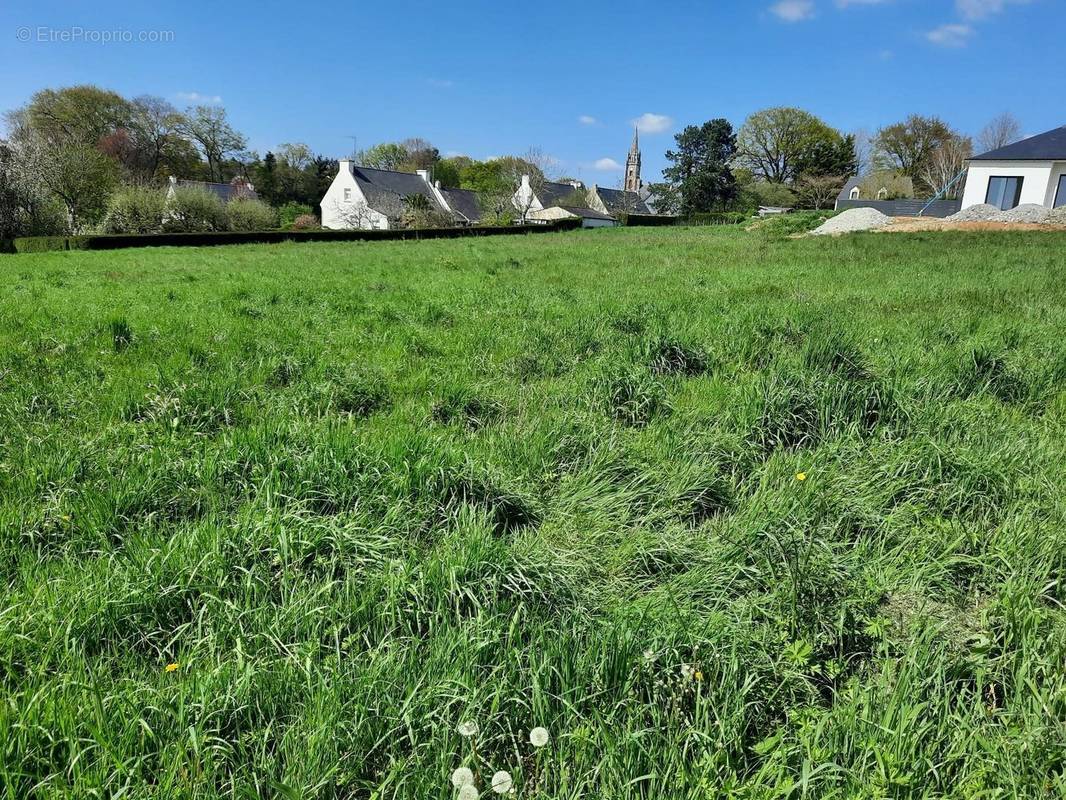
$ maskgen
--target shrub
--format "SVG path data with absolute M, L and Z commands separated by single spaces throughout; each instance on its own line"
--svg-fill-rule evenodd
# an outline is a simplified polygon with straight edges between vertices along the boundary
M 317 230 L 321 227 L 316 217 L 310 214 L 307 214 L 296 217 L 293 221 L 290 226 L 292 230 Z
M 149 234 L 162 232 L 166 206 L 166 195 L 161 191 L 153 187 L 131 185 L 122 187 L 112 194 L 109 199 L 103 223 L 103 232 L 115 234 Z
M 276 211 L 264 202 L 248 198 L 237 198 L 230 201 L 225 207 L 225 215 L 228 229 L 232 231 L 252 231 L 271 230 L 278 227 L 278 216 Z
M 313 216 L 313 209 L 308 205 L 290 201 L 282 205 L 277 209 L 278 213 L 280 226 L 284 229 L 295 227 L 296 221 L 301 218 L 307 216 Z
M 200 187 L 177 187 L 167 201 L 163 228 L 165 232 L 183 233 L 221 231 L 227 230 L 227 211 L 221 200 L 214 194 Z

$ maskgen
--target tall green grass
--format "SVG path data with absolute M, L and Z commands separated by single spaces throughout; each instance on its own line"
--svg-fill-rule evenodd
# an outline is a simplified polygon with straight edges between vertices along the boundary
M 635 229 L 424 243 L 320 244 L 27 255 L 0 260 L 0 610 L 0 797 L 456 798 L 452 770 L 467 765 L 484 797 L 494 772 L 508 770 L 522 798 L 1045 797 L 1066 795 L 1066 291 L 1063 235 L 940 233 L 791 241 L 770 229 Z M 552 736 L 542 749 L 528 742 L 537 725 Z

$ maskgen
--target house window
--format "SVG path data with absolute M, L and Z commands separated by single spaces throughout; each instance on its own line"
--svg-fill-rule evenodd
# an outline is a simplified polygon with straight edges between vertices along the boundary
M 887 199 L 888 195 L 888 190 L 885 186 L 878 190 L 877 196 L 878 200 L 883 200 Z
M 1066 207 L 1066 174 L 1062 174 L 1059 179 L 1056 196 L 1053 207 L 1057 208 L 1062 207 Z
M 1013 209 L 1019 205 L 1024 177 L 996 177 L 989 178 L 988 188 L 985 202 L 1002 210 Z
M 351 188 L 344 188 L 343 193 L 343 197 L 345 202 L 351 202 Z
M 861 192 L 859 187 L 855 187 L 851 189 L 850 196 L 850 200 L 856 200 L 860 199 Z

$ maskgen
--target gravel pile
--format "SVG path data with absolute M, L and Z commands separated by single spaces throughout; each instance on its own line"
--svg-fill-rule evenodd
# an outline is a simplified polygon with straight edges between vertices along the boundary
M 968 208 L 946 218 L 946 222 L 990 222 L 1011 223 L 1046 224 L 1051 221 L 1051 210 L 1045 207 L 1037 204 L 1025 204 L 1006 211 L 1001 210 L 994 206 L 987 204 L 979 204 Z
M 951 222 L 980 222 L 995 221 L 995 217 L 1001 212 L 997 207 L 989 204 L 978 204 L 967 208 L 953 215 L 947 217 L 944 221 Z
M 812 231 L 812 235 L 837 235 L 855 232 L 878 230 L 891 224 L 891 218 L 872 208 L 854 208 L 846 211 L 828 220 L 818 228 Z
M 1044 224 L 1049 223 L 1050 213 L 1050 209 L 1044 206 L 1035 204 L 1026 204 L 1007 211 L 1000 212 L 999 221 L 1006 222 L 1021 223 Z
M 1066 206 L 1062 206 L 1052 210 L 1049 214 L 1049 223 L 1059 225 L 1066 225 Z

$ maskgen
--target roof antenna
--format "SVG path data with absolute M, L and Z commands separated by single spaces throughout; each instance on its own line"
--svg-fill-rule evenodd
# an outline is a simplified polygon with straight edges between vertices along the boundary
M 349 135 L 344 138 L 350 138 L 352 141 L 352 148 L 350 156 L 354 160 L 357 153 L 357 135 Z

